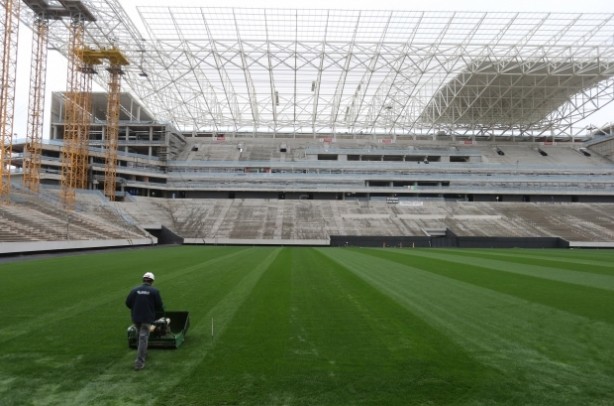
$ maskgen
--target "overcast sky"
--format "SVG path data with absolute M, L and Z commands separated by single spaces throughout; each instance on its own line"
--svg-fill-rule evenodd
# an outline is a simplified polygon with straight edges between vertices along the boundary
M 138 20 L 137 6 L 147 6 L 234 7 L 263 8 L 333 9 L 362 10 L 405 10 L 428 11 L 491 11 L 514 12 L 555 12 L 614 13 L 614 2 L 610 0 L 589 0 L 573 1 L 551 0 L 510 0 L 506 1 L 486 0 L 432 0 L 428 1 L 396 0 L 308 0 L 297 2 L 282 0 L 171 0 L 118 0 L 133 19 L 138 28 L 143 26 Z M 15 111 L 14 132 L 17 138 L 25 138 L 27 122 L 29 74 L 30 70 L 29 59 L 30 51 L 28 47 L 31 42 L 30 34 L 24 26 L 20 33 L 20 40 Z M 51 91 L 65 91 L 66 60 L 55 52 L 48 52 L 47 98 L 45 109 L 45 119 L 44 135 L 48 138 L 49 125 L 48 121 Z M 607 110 L 594 116 L 594 124 L 601 125 L 614 119 L 614 102 Z

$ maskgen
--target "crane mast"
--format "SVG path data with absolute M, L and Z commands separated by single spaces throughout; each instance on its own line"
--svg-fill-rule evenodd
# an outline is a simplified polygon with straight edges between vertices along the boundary
M 2 23 L 3 39 L 1 75 L 0 102 L 0 204 L 8 204 L 10 198 L 11 176 L 11 161 L 13 137 L 17 57 L 20 4 L 20 0 L 2 0 Z
M 92 66 L 84 63 L 83 56 L 84 21 L 75 17 L 70 27 L 70 45 L 67 75 L 67 90 L 65 94 L 65 125 L 63 137 L 61 186 L 63 203 L 68 210 L 74 208 L 75 196 L 75 189 L 84 187 L 87 180 L 87 161 L 86 138 L 88 132 L 85 123 L 89 124 L 91 83 L 91 76 L 94 72 Z
M 83 64 L 88 72 L 93 72 L 95 66 L 102 65 L 104 60 L 108 60 L 108 67 L 106 68 L 109 73 L 109 79 L 107 91 L 107 108 L 105 142 L 105 170 L 104 193 L 111 200 L 115 200 L 116 180 L 116 167 L 120 108 L 121 76 L 124 73 L 121 67 L 128 65 L 128 61 L 119 49 L 112 47 L 100 49 L 84 48 L 77 53 Z M 82 123 L 85 132 L 89 127 L 90 121 L 88 115 Z M 87 143 L 87 136 L 84 141 Z M 90 93 L 83 93 L 87 95 Z
M 29 108 L 24 159 L 24 169 L 23 180 L 26 187 L 33 192 L 38 192 L 40 184 L 40 175 L 42 143 L 44 110 L 44 100 L 46 85 L 46 76 L 47 54 L 49 24 L 45 18 L 38 18 L 35 23 L 35 30 L 33 34 L 30 82 L 29 99 Z
M 110 67 L 108 68 L 110 75 L 107 106 L 107 130 L 105 142 L 105 173 L 104 194 L 111 200 L 115 200 L 116 182 L 117 153 L 120 107 L 121 81 L 121 76 L 123 73 L 121 66 L 128 61 L 122 61 L 123 56 L 119 58 L 110 57 Z

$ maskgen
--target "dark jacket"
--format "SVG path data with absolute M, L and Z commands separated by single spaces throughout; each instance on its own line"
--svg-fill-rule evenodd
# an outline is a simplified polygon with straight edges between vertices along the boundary
M 164 313 L 163 303 L 159 291 L 146 282 L 141 285 L 132 289 L 126 299 L 126 306 L 131 309 L 131 315 L 133 323 L 146 323 L 151 324 L 155 321 L 157 317 L 162 317 Z

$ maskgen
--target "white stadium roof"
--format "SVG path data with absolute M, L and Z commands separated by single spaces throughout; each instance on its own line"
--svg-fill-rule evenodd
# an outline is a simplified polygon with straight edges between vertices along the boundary
M 91 46 L 118 46 L 131 62 L 123 79 L 123 89 L 135 95 L 159 119 L 173 122 L 179 129 L 223 133 L 293 133 L 326 134 L 333 133 L 423 135 L 439 132 L 451 133 L 534 134 L 553 135 L 568 134 L 574 125 L 614 100 L 614 14 L 465 12 L 377 11 L 212 8 L 200 7 L 138 7 L 146 32 L 140 32 L 115 0 L 83 0 L 98 21 L 85 24 Z M 68 38 L 59 25 L 67 21 L 53 21 L 51 44 L 66 54 Z M 97 79 L 104 85 L 104 74 Z

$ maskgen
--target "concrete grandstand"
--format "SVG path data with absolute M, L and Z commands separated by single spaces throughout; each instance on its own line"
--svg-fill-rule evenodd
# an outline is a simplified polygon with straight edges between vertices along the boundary
M 139 66 L 126 67 L 125 90 L 120 100 L 116 195 L 113 202 L 104 196 L 108 98 L 104 91 L 92 94 L 87 151 L 87 187 L 78 191 L 76 210 L 64 210 L 61 203 L 67 94 L 53 93 L 49 136 L 41 145 L 40 192 L 32 193 L 18 186 L 28 157 L 25 139 L 13 141 L 12 204 L 0 208 L 1 253 L 151 244 L 166 242 L 190 244 L 353 245 L 396 247 L 614 247 L 614 127 L 588 128 L 585 119 L 614 101 L 614 16 L 504 13 L 369 12 L 143 7 L 141 14 L 154 48 L 147 50 L 118 34 L 120 44 Z M 112 2 L 85 2 L 102 21 Z M 52 38 L 59 50 L 69 50 L 64 36 Z M 91 35 L 101 41 L 104 24 L 97 24 Z M 128 33 L 137 30 L 125 15 L 122 28 Z

